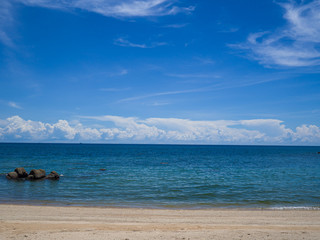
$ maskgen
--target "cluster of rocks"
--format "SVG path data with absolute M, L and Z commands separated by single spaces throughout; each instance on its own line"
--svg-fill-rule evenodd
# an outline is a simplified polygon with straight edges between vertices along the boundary
M 28 175 L 27 171 L 22 167 L 19 167 L 14 170 L 14 172 L 11 172 L 6 175 L 7 179 L 18 179 L 29 180 L 48 179 L 57 180 L 60 178 L 59 174 L 55 171 L 53 171 L 49 174 L 47 176 L 45 170 L 41 169 L 32 169 Z

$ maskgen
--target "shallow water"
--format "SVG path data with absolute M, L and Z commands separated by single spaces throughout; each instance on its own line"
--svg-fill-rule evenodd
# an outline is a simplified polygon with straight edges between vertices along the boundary
M 55 205 L 110 206 L 125 207 L 176 208 L 203 208 L 224 207 L 267 208 L 320 208 L 320 153 L 320 147 L 241 146 L 161 145 L 63 144 L 9 144 L 1 143 L 0 148 L 0 203 L 13 203 Z M 49 172 L 54 170 L 63 175 L 59 181 L 44 180 L 40 181 L 10 181 L 6 179 L 4 174 L 22 166 L 28 171 L 34 168 L 42 168 Z

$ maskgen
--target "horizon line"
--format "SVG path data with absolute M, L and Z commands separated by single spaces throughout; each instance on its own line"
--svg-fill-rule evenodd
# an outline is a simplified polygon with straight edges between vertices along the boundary
M 229 144 L 222 144 L 194 143 L 115 143 L 109 142 L 111 143 L 91 142 L 93 143 L 87 142 L 0 142 L 0 144 L 54 144 L 85 145 L 170 145 L 191 146 L 246 146 L 250 147 L 250 146 L 254 147 L 256 146 L 261 147 L 265 146 L 266 147 L 320 147 L 320 145 L 300 145 L 280 144 Z

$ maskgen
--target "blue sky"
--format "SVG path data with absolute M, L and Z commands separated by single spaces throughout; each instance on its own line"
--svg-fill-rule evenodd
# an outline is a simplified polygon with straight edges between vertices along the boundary
M 320 145 L 320 1 L 220 0 L 184 0 L 78 0 L 1 0 L 0 16 L 0 142 L 78 142 L 119 143 L 162 143 Z

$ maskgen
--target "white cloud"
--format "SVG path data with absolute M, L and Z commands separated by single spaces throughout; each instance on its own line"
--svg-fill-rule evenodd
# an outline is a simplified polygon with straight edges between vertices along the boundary
M 112 92 L 116 92 L 127 91 L 131 88 L 102 88 L 98 90 L 101 90 L 99 91 Z
M 215 78 L 220 78 L 220 76 L 216 74 L 187 74 L 185 73 L 183 74 L 169 73 L 165 75 L 167 75 L 167 76 L 179 78 L 212 78 L 210 79 Z
M 127 75 L 129 71 L 126 69 L 121 69 L 119 70 L 118 70 L 114 72 L 109 74 L 109 75 L 113 77 L 116 76 L 123 76 Z
M 144 48 L 150 48 L 145 44 L 141 44 L 133 43 L 123 38 L 119 38 L 115 40 L 114 43 L 116 45 L 126 47 Z
M 60 120 L 55 124 L 51 125 L 47 125 L 48 127 L 48 133 L 52 135 L 53 135 L 54 138 L 59 138 L 57 139 L 65 138 L 69 140 L 70 140 L 74 139 L 76 134 L 77 134 L 77 131 L 75 127 L 71 127 L 67 121 L 65 120 Z
M 0 42 L 5 45 L 9 47 L 13 47 L 15 46 L 12 40 L 8 34 L 9 29 L 14 22 L 12 14 L 12 6 L 10 2 L 6 0 L 2 1 L 1 0 L 0 15 Z
M 226 28 L 220 31 L 220 32 L 225 33 L 234 33 L 240 30 L 238 29 L 240 28 L 234 27 L 230 27 L 232 28 Z
M 8 106 L 18 109 L 22 109 L 23 108 L 16 103 L 11 101 L 9 103 L 8 101 Z
M 319 141 L 320 137 L 320 129 L 318 126 L 312 125 L 306 126 L 308 125 L 303 125 L 301 126 L 296 128 L 296 131 L 294 135 L 294 140 L 304 142 L 315 142 Z
M 114 40 L 114 44 L 119 46 L 126 47 L 143 48 L 155 48 L 155 47 L 167 45 L 167 43 L 163 42 L 153 42 L 149 44 L 142 43 L 144 44 L 133 43 L 127 40 L 128 39 L 121 38 L 117 38 L 119 39 Z
M 9 47 L 14 47 L 14 44 L 12 40 L 4 30 L 0 29 L 0 41 L 5 45 Z
M 2 128 L 1 129 L 2 135 L 6 138 L 12 138 L 14 139 L 18 137 L 28 141 L 29 140 L 37 140 L 44 139 L 47 135 L 48 129 L 48 125 L 41 122 L 34 121 L 28 120 L 26 121 L 18 116 L 13 116 L 13 117 L 6 119 L 6 125 Z
M 206 57 L 194 57 L 194 59 L 202 64 L 207 65 L 215 64 L 215 61 L 213 59 Z
M 146 105 L 155 106 L 163 106 L 168 105 L 171 103 L 169 102 L 154 102 Z
M 284 18 L 287 20 L 287 25 L 272 32 L 261 32 L 250 34 L 245 44 L 233 44 L 229 46 L 246 50 L 250 50 L 252 58 L 256 60 L 261 64 L 269 66 L 302 67 L 320 65 L 320 0 L 315 0 L 308 3 L 302 1 L 300 5 L 294 1 L 289 2 L 284 4 L 280 4 L 285 10 Z
M 128 70 L 126 69 L 122 69 L 119 73 L 118 75 L 123 76 L 128 74 Z
M 187 26 L 188 25 L 190 24 L 188 23 L 183 23 L 179 24 L 171 24 L 163 26 L 165 28 L 177 28 L 175 29 L 179 28 L 182 28 Z
M 172 15 L 181 12 L 185 12 L 187 13 L 194 10 L 194 7 L 181 7 L 176 5 L 174 0 L 71 0 L 67 1 L 63 0 L 16 0 L 21 2 L 26 5 L 42 7 L 46 8 L 67 9 L 80 9 L 88 11 L 97 13 L 105 16 L 118 17 L 134 17 L 157 16 Z
M 144 119 L 105 115 L 107 116 L 84 116 L 79 119 L 86 120 L 94 120 L 106 125 L 114 125 L 110 127 L 85 127 L 77 120 L 72 124 L 65 120 L 60 120 L 56 123 L 52 124 L 37 121 L 25 120 L 18 116 L 14 116 L 0 121 L 0 137 L 1 141 L 11 141 L 76 142 L 104 142 L 149 143 L 186 143 L 209 144 L 309 144 L 320 145 L 320 127 L 313 125 L 305 125 L 299 126 L 294 130 L 286 127 L 281 120 L 273 119 L 263 119 L 241 120 L 233 121 L 229 120 L 209 121 L 195 121 L 187 119 L 169 118 L 152 118 Z
M 13 12 L 14 14 L 14 7 L 16 3 L 21 3 L 27 6 L 47 8 L 68 11 L 72 11 L 77 9 L 85 11 L 92 12 L 108 17 L 122 18 L 131 17 L 140 17 L 159 16 L 174 15 L 180 13 L 185 13 L 187 14 L 195 10 L 193 6 L 180 6 L 179 2 L 172 0 L 1 0 L 0 7 L 0 42 L 5 45 L 12 48 L 16 46 L 9 31 L 14 23 Z M 159 44 L 164 44 L 162 43 L 155 43 L 155 47 Z M 136 47 L 140 47 L 138 43 Z
M 264 134 L 264 140 L 268 142 L 272 142 L 273 141 L 277 142 L 281 142 L 291 138 L 290 137 L 295 133 L 290 129 L 286 127 L 283 123 L 283 121 L 275 119 L 255 119 L 253 120 L 244 120 L 240 121 L 240 124 L 250 129 L 252 128 Z
M 101 139 L 101 135 L 104 134 L 97 129 L 91 128 L 80 128 L 79 135 L 80 139 L 89 140 L 87 141 Z
M 173 91 L 161 92 L 144 95 L 137 96 L 121 99 L 117 102 L 125 102 L 132 101 L 149 98 L 153 97 L 162 96 L 172 95 L 188 93 L 201 92 L 208 91 L 208 88 L 199 88 L 201 89 L 197 89 L 181 90 Z
M 11 108 L 22 109 L 22 107 L 17 103 L 13 101 L 9 101 L 0 99 L 0 104 L 3 105 L 11 107 Z

